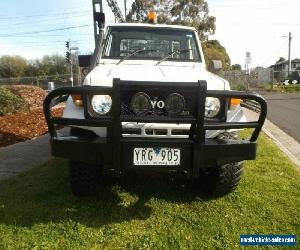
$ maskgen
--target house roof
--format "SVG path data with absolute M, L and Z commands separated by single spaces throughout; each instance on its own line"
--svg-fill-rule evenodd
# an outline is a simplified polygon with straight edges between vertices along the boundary
M 288 64 L 288 60 L 286 60 L 284 61 L 276 62 L 276 64 L 269 66 L 271 67 L 278 66 L 276 65 Z M 291 63 L 300 63 L 300 59 L 298 58 L 291 60 Z

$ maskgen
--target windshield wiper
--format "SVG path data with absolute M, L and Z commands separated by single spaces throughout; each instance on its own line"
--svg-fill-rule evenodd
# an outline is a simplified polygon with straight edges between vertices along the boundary
M 118 61 L 116 65 L 118 65 L 124 61 L 125 60 L 139 53 L 144 52 L 155 52 L 158 50 L 150 49 L 139 49 L 137 50 L 136 50 L 124 57 Z
M 192 50 L 193 49 L 179 49 L 177 50 L 176 50 L 168 54 L 167 56 L 163 58 L 154 65 L 156 66 L 160 64 L 160 63 L 166 60 L 172 56 L 177 53 L 181 54 L 182 53 L 186 53 Z

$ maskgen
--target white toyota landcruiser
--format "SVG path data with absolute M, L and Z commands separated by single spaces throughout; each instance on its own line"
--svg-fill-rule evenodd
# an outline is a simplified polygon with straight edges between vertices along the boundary
M 149 24 L 113 24 L 107 27 L 104 39 L 99 47 L 97 64 L 84 79 L 83 86 L 60 88 L 53 91 L 47 96 L 44 105 L 45 116 L 49 127 L 53 155 L 68 158 L 70 162 L 70 178 L 72 191 L 75 195 L 82 196 L 95 194 L 105 173 L 110 172 L 121 174 L 130 171 L 159 170 L 163 171 L 167 170 L 181 172 L 194 181 L 198 188 L 216 195 L 224 195 L 235 189 L 241 177 L 243 160 L 256 159 L 256 142 L 266 116 L 267 108 L 265 100 L 255 93 L 231 91 L 227 81 L 207 71 L 197 32 L 194 28 L 181 26 Z M 251 99 L 261 104 L 261 111 L 258 121 L 247 123 L 240 105 L 240 99 Z M 67 104 L 62 117 L 51 117 L 51 107 L 67 98 Z M 250 139 L 239 140 L 234 131 L 245 128 L 253 128 L 253 133 Z M 63 136 L 56 132 L 56 124 L 70 127 L 70 134 Z

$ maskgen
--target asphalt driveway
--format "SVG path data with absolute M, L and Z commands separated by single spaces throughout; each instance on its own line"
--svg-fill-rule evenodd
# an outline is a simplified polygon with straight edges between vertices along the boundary
M 36 139 L 23 142 L 8 146 L 0 149 L 0 181 L 7 179 L 19 173 L 30 169 L 45 162 L 51 158 L 50 148 L 49 141 L 49 137 L 47 134 Z

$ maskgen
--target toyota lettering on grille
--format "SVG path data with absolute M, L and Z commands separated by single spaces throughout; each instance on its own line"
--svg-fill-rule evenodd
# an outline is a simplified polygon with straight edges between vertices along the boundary
M 165 102 L 161 100 L 150 100 L 151 105 L 154 110 L 156 107 L 160 109 L 166 108 L 165 107 Z
M 177 93 L 173 93 L 168 95 L 165 100 L 158 99 L 158 97 L 154 97 L 150 98 L 150 97 L 147 93 L 141 92 L 137 92 L 139 93 L 134 94 L 131 100 L 131 101 L 130 105 L 134 113 L 138 115 L 145 114 L 155 111 L 162 112 L 166 111 L 169 115 L 178 115 L 182 114 L 185 108 L 185 99 L 182 95 Z

